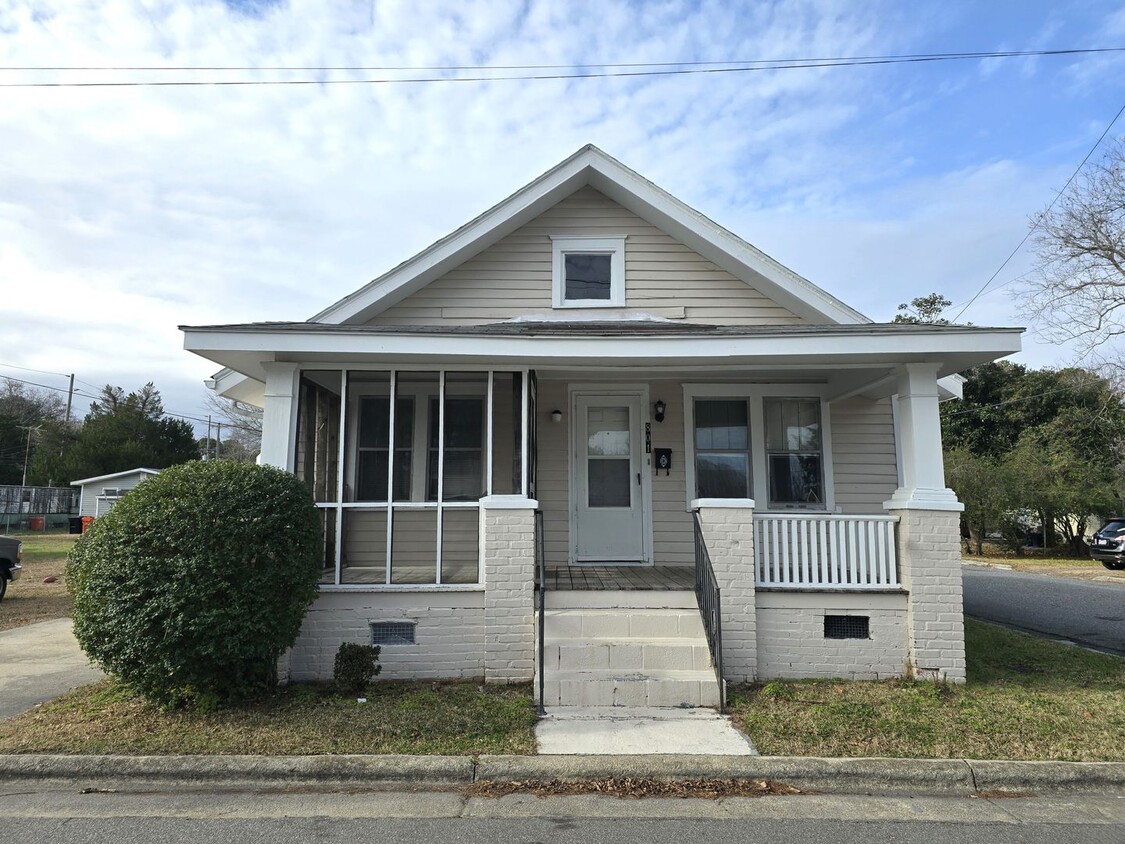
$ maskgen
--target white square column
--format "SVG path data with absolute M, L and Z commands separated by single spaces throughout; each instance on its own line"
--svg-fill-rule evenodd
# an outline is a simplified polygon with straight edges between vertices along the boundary
M 299 364 L 283 362 L 267 362 L 262 364 L 266 372 L 266 378 L 260 463 L 291 471 L 295 468 L 297 410 L 299 391 Z
M 897 435 L 902 463 L 902 484 L 883 507 L 900 518 L 895 535 L 902 587 L 908 591 L 907 615 L 909 672 L 917 678 L 958 683 L 965 682 L 965 652 L 959 516 L 964 507 L 945 484 L 937 385 L 938 364 L 927 363 L 906 364 L 898 376 Z

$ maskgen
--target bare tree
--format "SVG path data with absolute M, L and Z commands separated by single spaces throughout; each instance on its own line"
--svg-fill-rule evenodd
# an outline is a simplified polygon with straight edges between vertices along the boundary
M 229 455 L 242 454 L 238 459 L 252 459 L 261 451 L 262 419 L 262 410 L 247 403 L 218 396 L 209 391 L 206 395 L 206 402 L 216 420 L 222 424 L 226 435 L 222 447 L 226 455 L 227 442 L 234 441 L 238 445 Z
M 1029 297 L 1027 302 L 1044 335 L 1055 341 L 1076 341 L 1081 355 L 1088 356 L 1099 352 L 1103 358 L 1116 356 L 1116 350 L 1105 351 L 1125 330 L 1125 143 L 1119 140 L 1091 167 L 1078 176 L 1057 202 L 1032 221 L 1036 231 L 1034 238 L 1038 260 L 1030 279 L 1021 289 Z

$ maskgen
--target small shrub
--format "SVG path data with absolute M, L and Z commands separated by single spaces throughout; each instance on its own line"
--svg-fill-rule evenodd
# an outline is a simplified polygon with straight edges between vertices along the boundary
M 362 691 L 380 672 L 382 666 L 378 664 L 378 658 L 381 650 L 379 646 L 345 642 L 340 645 L 335 658 L 333 674 L 334 683 L 339 692 L 354 693 Z
M 171 708 L 188 704 L 209 708 L 265 690 L 275 682 L 277 657 L 295 642 L 302 620 L 315 596 L 318 577 L 319 517 L 307 488 L 292 475 L 276 469 L 226 461 L 188 463 L 167 469 L 130 492 L 107 514 L 97 519 L 71 550 L 65 578 L 74 597 L 74 633 L 85 652 L 104 669 L 160 707 Z

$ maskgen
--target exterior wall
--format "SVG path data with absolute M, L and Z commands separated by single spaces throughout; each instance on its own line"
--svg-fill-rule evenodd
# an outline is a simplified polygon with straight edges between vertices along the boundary
M 966 680 L 962 580 L 959 524 L 960 512 L 955 510 L 892 509 L 900 518 L 897 535 L 902 585 L 910 592 L 907 620 L 912 669 L 915 677 L 959 683 Z
M 891 400 L 871 401 L 860 397 L 830 404 L 832 443 L 832 456 L 836 505 L 843 514 L 869 514 L 883 512 L 883 502 L 891 497 L 898 485 L 894 424 Z
M 756 597 L 758 679 L 786 678 L 790 679 L 811 678 L 881 679 L 902 676 L 907 666 L 907 596 L 903 594 L 859 594 L 759 591 Z M 870 639 L 825 639 L 823 626 L 825 615 L 856 615 L 869 617 Z
M 485 629 L 484 592 L 478 590 L 451 592 L 333 592 L 320 594 L 306 618 L 297 642 L 288 654 L 289 678 L 296 681 L 331 680 L 336 651 L 343 642 L 371 643 L 370 623 L 385 621 L 413 621 L 417 623 L 415 645 L 383 646 L 379 659 L 382 668 L 379 679 L 470 679 L 484 677 Z
M 552 235 L 626 235 L 626 307 L 674 319 L 717 324 L 796 324 L 803 320 L 594 189 L 586 186 L 489 248 L 374 318 L 371 324 L 483 324 L 530 313 L 552 311 Z M 566 310 L 566 315 L 605 312 Z
M 79 511 L 79 515 L 92 517 L 105 514 L 112 506 L 105 506 L 110 503 L 103 500 L 100 513 L 97 510 L 97 497 L 100 496 L 103 488 L 117 488 L 125 491 L 133 489 L 143 480 L 153 476 L 147 473 L 136 472 L 116 478 L 99 481 L 81 486 Z

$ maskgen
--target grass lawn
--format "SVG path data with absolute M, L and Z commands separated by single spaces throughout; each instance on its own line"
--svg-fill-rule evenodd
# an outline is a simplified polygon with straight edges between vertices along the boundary
M 72 603 L 63 580 L 63 572 L 66 556 L 78 536 L 64 533 L 21 533 L 11 533 L 23 542 L 23 571 L 19 580 L 9 583 L 7 592 L 0 604 L 0 631 L 41 621 L 70 616 Z M 52 583 L 43 583 L 50 576 L 58 579 Z
M 1125 761 L 1125 659 L 1069 647 L 985 623 L 966 620 L 968 683 L 960 686 L 901 680 L 876 682 L 813 681 L 776 681 L 737 690 L 731 697 L 731 714 L 763 755 L 863 756 L 1098 761 Z
M 132 696 L 108 679 L 82 688 L 18 717 L 0 722 L 0 753 L 227 754 L 303 755 L 308 754 L 527 754 L 536 752 L 533 729 L 535 714 L 528 686 L 482 686 L 472 683 L 375 683 L 366 693 L 367 703 L 360 704 L 354 696 L 338 696 L 319 686 L 295 685 L 281 688 L 276 694 L 254 704 L 203 714 L 192 712 L 163 712 Z
M 1024 556 L 1016 556 L 993 545 L 985 544 L 983 556 L 963 554 L 963 561 L 970 564 L 975 563 L 1000 564 L 1009 566 L 1016 571 L 1037 573 L 1091 580 L 1096 577 L 1101 578 L 1115 578 L 1125 585 L 1125 571 L 1116 571 L 1107 569 L 1099 562 L 1086 557 L 1071 557 L 1049 556 L 1037 550 L 1026 552 Z

